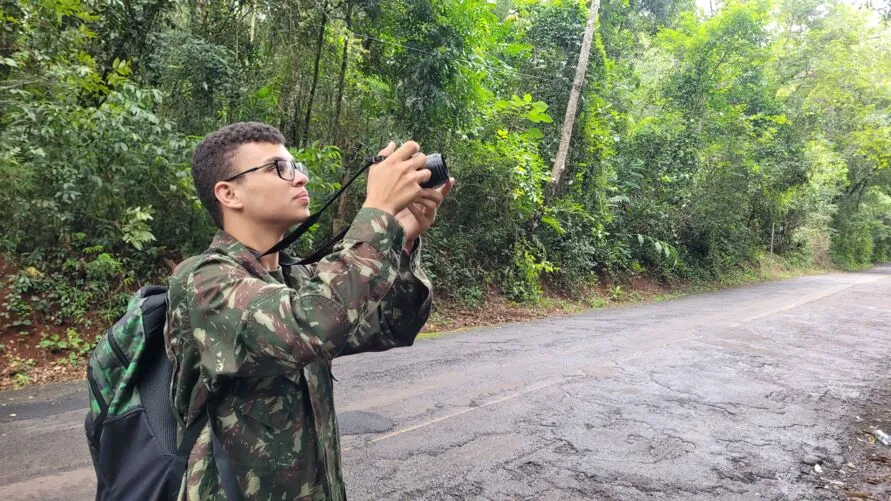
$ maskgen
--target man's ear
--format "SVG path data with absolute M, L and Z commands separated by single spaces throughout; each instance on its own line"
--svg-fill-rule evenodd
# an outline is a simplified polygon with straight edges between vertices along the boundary
M 236 210 L 243 208 L 243 202 L 238 195 L 232 182 L 220 181 L 214 185 L 214 194 L 221 206 Z

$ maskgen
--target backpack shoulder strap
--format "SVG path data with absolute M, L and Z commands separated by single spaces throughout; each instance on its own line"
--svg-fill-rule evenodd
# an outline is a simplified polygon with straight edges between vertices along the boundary
M 176 454 L 179 458 L 187 459 L 193 448 L 201 432 L 208 421 L 208 412 L 204 412 L 186 428 Z
M 216 432 L 211 424 L 212 454 L 218 470 L 226 501 L 243 501 L 243 497 L 238 487 L 234 471 L 228 456 L 223 449 Z M 206 424 L 208 424 L 210 411 L 208 402 L 203 413 L 186 428 L 176 454 L 180 458 L 187 464 L 188 458 Z

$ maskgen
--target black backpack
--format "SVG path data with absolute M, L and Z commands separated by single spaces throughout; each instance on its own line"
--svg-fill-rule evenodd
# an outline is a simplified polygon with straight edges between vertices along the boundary
M 186 430 L 181 445 L 176 444 L 177 424 L 172 410 L 169 396 L 172 366 L 166 356 L 163 333 L 166 313 L 166 287 L 148 286 L 139 290 L 129 302 L 126 314 L 100 338 L 87 366 L 90 408 L 85 421 L 86 435 L 97 477 L 97 500 L 137 499 L 142 500 L 164 500 L 177 498 L 189 454 L 207 419 L 207 413 Z

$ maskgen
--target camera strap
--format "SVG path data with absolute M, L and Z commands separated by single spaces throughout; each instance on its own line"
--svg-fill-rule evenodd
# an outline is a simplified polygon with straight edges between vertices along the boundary
M 376 156 L 369 159 L 366 164 L 355 173 L 322 207 L 319 211 L 313 214 L 306 220 L 274 246 L 265 252 L 255 256 L 258 258 L 284 250 L 295 242 L 307 231 L 316 224 L 325 210 L 329 208 L 332 203 L 341 196 L 346 189 L 361 175 L 368 170 L 371 165 L 381 162 L 387 157 L 384 156 Z M 328 241 L 305 258 L 299 261 L 299 264 L 304 264 L 316 262 L 329 253 L 332 248 L 343 238 L 347 231 L 348 226 L 339 231 Z

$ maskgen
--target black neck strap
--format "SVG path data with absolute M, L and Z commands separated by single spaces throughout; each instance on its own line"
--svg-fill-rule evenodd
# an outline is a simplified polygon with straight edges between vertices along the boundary
M 387 157 L 381 156 L 375 156 L 369 160 L 366 164 L 353 175 L 351 179 L 340 188 L 325 204 L 320 210 L 313 214 L 305 221 L 273 247 L 263 253 L 258 255 L 257 258 L 284 250 L 295 242 L 307 231 L 316 224 L 323 213 L 335 200 L 339 198 L 350 185 L 373 164 L 383 161 Z M 332 248 L 347 231 L 342 230 L 333 239 L 328 241 L 325 245 L 301 262 L 305 261 L 315 256 L 327 248 Z

